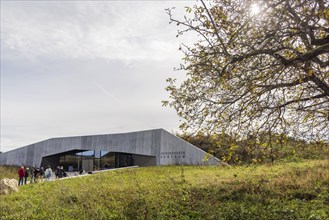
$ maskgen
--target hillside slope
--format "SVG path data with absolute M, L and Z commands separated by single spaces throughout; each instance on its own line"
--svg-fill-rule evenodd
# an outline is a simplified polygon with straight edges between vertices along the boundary
M 104 172 L 84 177 L 22 186 L 18 193 L 0 196 L 0 209 L 1 219 L 329 219 L 329 161 L 306 161 L 298 163 L 288 163 L 271 166 L 267 165 L 252 167 L 210 167 L 174 166 L 141 168 Z

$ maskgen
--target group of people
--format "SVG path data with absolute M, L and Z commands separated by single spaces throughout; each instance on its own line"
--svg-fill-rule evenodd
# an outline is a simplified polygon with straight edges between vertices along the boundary
M 57 166 L 57 168 L 55 170 L 55 178 L 57 179 L 61 178 L 66 177 L 68 176 L 66 172 L 64 171 L 63 167 Z
M 51 181 L 52 179 L 52 170 L 50 166 L 49 165 L 45 171 L 43 167 L 38 168 L 35 166 L 32 167 L 32 168 L 21 166 L 18 171 L 18 178 L 19 176 L 18 186 L 23 185 L 28 183 L 28 177 L 30 180 L 29 182 L 32 183 L 43 182 L 45 178 L 47 181 Z
M 43 167 L 38 168 L 34 165 L 32 168 L 21 166 L 18 171 L 18 176 L 19 178 L 18 185 L 24 185 L 28 183 L 28 178 L 30 178 L 30 179 L 29 183 L 33 183 L 42 182 L 45 180 L 48 181 L 52 181 L 52 177 L 53 171 L 49 165 L 45 171 Z M 57 166 L 54 172 L 56 180 L 57 179 L 64 178 L 64 177 L 68 177 L 68 175 L 63 168 L 63 166 Z M 73 176 L 82 175 L 86 172 L 82 168 L 79 172 L 75 172 Z

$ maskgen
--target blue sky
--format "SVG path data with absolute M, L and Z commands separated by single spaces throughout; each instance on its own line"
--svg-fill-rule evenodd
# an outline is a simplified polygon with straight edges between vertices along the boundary
M 177 17 L 183 16 L 185 5 L 192 4 L 191 1 L 43 1 L 1 1 L 1 151 L 6 151 L 49 138 L 67 136 L 114 133 L 161 128 L 171 131 L 178 131 L 179 120 L 174 110 L 162 107 L 161 101 L 167 99 L 169 94 L 165 91 L 166 77 L 184 77 L 184 73 L 172 69 L 178 67 L 182 57 L 178 49 L 180 41 L 192 41 L 192 38 L 176 38 L 177 26 L 169 23 L 169 18 L 164 9 L 175 7 Z

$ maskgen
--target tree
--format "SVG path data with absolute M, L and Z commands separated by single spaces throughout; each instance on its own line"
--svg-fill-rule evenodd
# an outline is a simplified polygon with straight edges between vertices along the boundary
M 166 89 L 170 92 L 170 101 L 163 101 L 163 104 L 173 107 L 181 118 L 183 131 L 197 132 L 197 131 L 234 133 L 239 134 L 241 138 L 267 133 L 269 142 L 273 133 L 291 135 L 307 138 L 328 138 L 329 128 L 329 2 L 322 0 L 259 0 L 256 5 L 250 0 L 217 0 L 208 2 L 202 1 L 198 2 L 192 7 L 186 7 L 186 16 L 180 20 L 174 18 L 173 9 L 167 9 L 171 23 L 179 24 L 178 36 L 188 33 L 194 33 L 198 34 L 198 40 L 192 45 L 181 44 L 180 49 L 185 54 L 180 69 L 187 73 L 187 77 L 181 85 L 177 85 L 176 79 L 171 78 L 167 80 L 169 84 Z
M 285 136 L 277 135 L 272 135 L 272 143 L 273 147 L 271 149 L 266 147 L 267 143 L 265 142 L 261 143 L 259 139 L 255 139 L 251 136 L 243 140 L 237 140 L 236 137 L 225 134 L 210 134 L 198 133 L 193 135 L 183 134 L 176 134 L 177 136 L 211 154 L 229 164 L 240 164 L 263 163 L 273 162 L 278 160 L 281 161 L 294 161 L 302 159 L 326 159 L 329 154 L 329 145 L 323 142 L 307 142 L 303 140 Z

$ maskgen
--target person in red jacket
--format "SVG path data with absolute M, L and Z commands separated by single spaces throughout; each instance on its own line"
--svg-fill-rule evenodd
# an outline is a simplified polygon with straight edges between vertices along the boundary
M 23 185 L 24 184 L 24 180 L 25 174 L 24 166 L 20 166 L 22 167 L 18 170 L 19 182 L 18 180 L 18 185 Z

